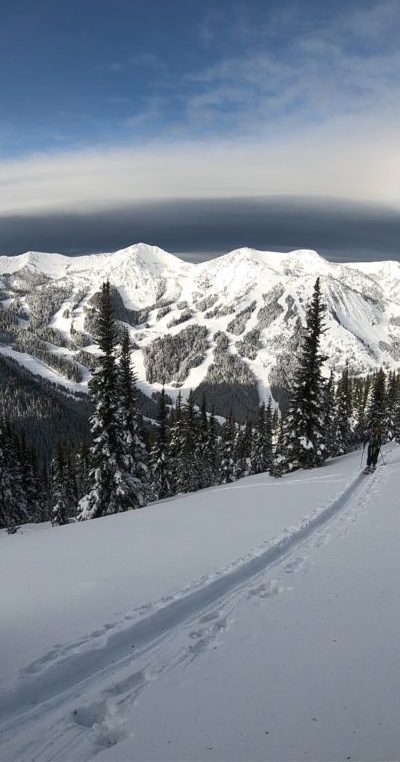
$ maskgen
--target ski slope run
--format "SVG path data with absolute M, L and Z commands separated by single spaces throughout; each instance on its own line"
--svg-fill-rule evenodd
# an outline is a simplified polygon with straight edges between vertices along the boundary
M 15 537 L 1 536 L 2 549 L 26 555 L 40 549 L 44 555 L 42 573 L 51 561 L 46 545 L 63 532 L 65 545 L 76 544 L 77 536 L 90 529 L 94 545 L 100 546 L 105 528 L 110 542 L 127 521 L 169 527 L 170 550 L 178 554 L 182 541 L 201 537 L 200 551 L 184 556 L 175 568 L 176 578 L 168 578 L 169 555 L 161 543 L 152 559 L 155 573 L 141 572 L 139 559 L 132 553 L 130 585 L 145 588 L 144 598 L 131 595 L 138 605 L 113 621 L 107 609 L 116 589 L 127 582 L 105 557 L 102 570 L 104 615 L 96 611 L 98 629 L 89 635 L 80 621 L 80 637 L 55 644 L 28 663 L 22 642 L 21 653 L 1 682 L 0 707 L 1 724 L 0 739 L 7 760 L 88 760 L 100 753 L 103 759 L 340 759 L 328 734 L 311 753 L 318 722 L 315 708 L 306 734 L 299 720 L 305 698 L 288 711 L 293 695 L 293 678 L 302 667 L 310 680 L 308 658 L 315 661 L 308 696 L 321 689 L 320 675 L 332 661 L 325 653 L 316 615 L 324 611 L 327 594 L 332 595 L 331 574 L 324 569 L 327 557 L 342 583 L 351 579 L 345 563 L 355 568 L 368 547 L 360 547 L 360 525 L 368 525 L 378 484 L 385 484 L 389 501 L 396 493 L 398 447 L 386 449 L 387 466 L 370 476 L 359 473 L 360 453 L 337 459 L 318 471 L 298 472 L 277 481 L 264 476 L 247 478 L 234 484 L 175 499 L 134 514 L 56 530 L 44 528 Z M 279 738 L 270 728 L 248 735 L 261 708 L 271 703 L 271 691 L 278 700 L 284 720 Z M 265 673 L 263 665 L 284 640 L 298 631 L 302 622 L 309 651 L 305 660 L 288 647 Z M 58 609 L 44 605 L 42 624 L 60 636 L 54 621 Z M 73 579 L 59 579 L 66 607 L 75 595 Z M 318 590 L 308 600 L 303 583 L 311 579 Z M 67 612 L 78 619 L 85 598 Z M 165 594 L 156 599 L 154 594 L 161 575 Z M 94 591 L 94 577 L 86 566 L 87 584 Z M 236 674 L 242 675 L 239 687 L 228 687 Z M 254 672 L 254 656 L 258 651 L 263 657 Z M 144 552 L 151 556 L 151 530 Z M 148 529 L 137 526 L 142 543 Z M 255 536 L 244 528 L 253 519 Z M 342 551 L 345 539 L 352 547 L 347 555 Z M 339 700 L 334 690 L 331 697 L 333 710 Z M 185 511 L 187 528 L 178 530 Z M 86 556 L 96 555 L 96 548 L 88 546 Z M 365 589 L 357 589 L 357 596 L 365 601 Z M 270 681 L 273 667 L 276 673 L 274 690 Z M 361 660 L 358 670 L 368 671 L 368 665 Z M 294 738 L 289 728 L 300 723 Z M 286 662 L 293 660 L 293 670 L 288 672 Z M 40 607 L 39 590 L 32 592 Z M 382 754 L 362 759 L 390 758 Z M 194 571 L 206 573 L 192 579 Z M 124 544 L 114 552 L 125 553 Z M 325 702 L 330 690 L 322 690 Z M 27 620 L 25 638 L 30 639 Z M 207 544 L 207 533 L 215 539 Z M 31 636 L 35 644 L 35 622 Z M 211 699 L 219 691 L 219 702 Z M 346 609 L 347 619 L 355 613 Z M 250 680 L 245 666 L 249 662 Z M 35 586 L 40 588 L 40 573 Z

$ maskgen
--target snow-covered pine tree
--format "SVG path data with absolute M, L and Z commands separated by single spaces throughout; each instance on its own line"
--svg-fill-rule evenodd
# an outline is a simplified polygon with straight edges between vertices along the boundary
M 195 455 L 194 459 L 198 477 L 198 487 L 199 489 L 207 487 L 211 485 L 210 476 L 210 470 L 208 467 L 207 453 L 208 439 L 208 425 L 207 406 L 205 394 L 203 394 L 199 414 L 197 417 L 197 421 L 195 443 Z
M 314 288 L 313 296 L 307 310 L 305 330 L 303 336 L 297 368 L 292 386 L 290 407 L 285 422 L 285 456 L 288 469 L 308 468 L 320 465 L 326 457 L 323 427 L 323 382 L 321 370 L 325 358 L 320 351 L 320 340 L 324 329 L 323 318 L 325 309 L 321 298 L 320 281 L 317 277 Z
M 251 473 L 256 474 L 263 473 L 268 471 L 272 468 L 273 458 L 272 427 L 272 404 L 270 398 L 267 407 L 262 403 L 259 409 L 258 418 L 255 434 L 253 441 L 253 446 L 251 456 Z
M 392 419 L 391 423 L 392 427 L 392 438 L 398 443 L 400 443 L 400 373 L 396 373 L 395 392 L 395 401 L 393 405 Z
M 172 479 L 169 466 L 168 457 L 168 439 L 167 416 L 167 408 L 165 398 L 165 391 L 163 387 L 159 396 L 158 403 L 158 416 L 157 414 L 158 427 L 155 433 L 155 441 L 150 453 L 151 489 L 155 499 L 159 500 L 168 497 L 171 493 L 171 483 Z
M 100 350 L 89 386 L 90 396 L 94 411 L 90 419 L 92 438 L 91 454 L 90 491 L 80 499 L 78 507 L 78 520 L 92 519 L 119 512 L 125 508 L 125 502 L 121 502 L 119 465 L 120 461 L 118 434 L 117 403 L 117 371 L 114 351 L 116 336 L 112 307 L 110 282 L 105 282 L 102 287 L 97 322 L 97 334 Z
M 211 415 L 208 420 L 207 436 L 204 453 L 205 463 L 205 470 L 207 482 L 206 486 L 212 486 L 216 484 L 218 480 L 219 468 L 219 454 L 218 431 L 218 427 L 214 411 L 214 407 L 212 407 Z
M 235 481 L 235 457 L 234 444 L 236 429 L 232 411 L 231 410 L 225 425 L 223 433 L 220 451 L 221 452 L 219 470 L 219 483 L 224 484 Z
M 398 414 L 400 406 L 400 396 L 399 377 L 394 370 L 388 373 L 386 402 L 385 421 L 384 427 L 387 439 L 390 441 L 396 438 L 396 426 Z
M 132 368 L 131 355 L 132 348 L 128 332 L 124 330 L 122 334 L 120 362 L 117 371 L 117 401 L 116 408 L 117 430 L 117 461 L 118 467 L 115 477 L 118 482 L 118 492 L 119 510 L 123 511 L 142 507 L 147 501 L 150 490 L 150 481 L 147 450 L 142 437 L 140 418 L 137 405 L 137 393 L 136 378 Z
M 353 406 L 355 422 L 354 435 L 357 442 L 362 442 L 368 426 L 367 416 L 368 404 L 371 388 L 371 377 L 368 376 L 364 378 L 356 378 L 353 382 Z
M 179 391 L 174 411 L 173 412 L 171 429 L 170 434 L 170 438 L 167 451 L 168 455 L 168 460 L 170 465 L 172 494 L 179 492 L 179 474 L 182 450 L 183 446 L 183 420 L 182 411 L 181 392 Z
M 51 522 L 53 526 L 60 526 L 68 523 L 69 500 L 68 497 L 68 478 L 66 470 L 66 456 L 61 443 L 58 443 L 51 465 L 52 497 L 52 501 Z
M 385 434 L 384 430 L 386 406 L 386 375 L 381 367 L 374 376 L 372 387 L 371 399 L 370 402 L 367 415 L 369 427 L 378 426 L 382 429 L 382 433 Z
M 285 441 L 284 420 L 282 415 L 279 420 L 275 436 L 276 442 L 273 454 L 273 462 L 270 474 L 275 477 L 280 477 L 287 469 L 287 463 L 285 457 Z
M 337 419 L 335 393 L 335 384 L 333 371 L 331 371 L 329 378 L 324 386 L 323 405 L 323 422 L 324 440 L 327 458 L 337 454 L 337 441 L 336 437 L 337 423 Z
M 350 377 L 348 365 L 346 365 L 338 382 L 336 396 L 336 447 L 336 454 L 343 454 L 348 452 L 354 441 L 353 414 L 353 405 L 352 382 Z
M 88 443 L 86 440 L 82 440 L 75 455 L 75 466 L 78 501 L 89 491 L 90 487 L 90 448 Z
M 179 465 L 175 476 L 177 492 L 190 492 L 195 491 L 201 487 L 195 455 L 196 451 L 196 442 L 198 434 L 198 417 L 195 409 L 192 390 L 190 391 L 188 397 L 181 410 L 181 423 L 179 447 Z
M 236 479 L 242 478 L 244 476 L 248 474 L 248 466 L 245 454 L 246 442 L 246 429 L 245 424 L 237 425 L 234 442 L 235 465 L 234 474 Z
M 11 530 L 19 524 L 28 521 L 30 517 L 24 493 L 24 486 L 22 480 L 22 466 L 18 456 L 18 442 L 16 437 L 12 431 L 10 422 L 2 415 L 0 421 L 0 528 L 6 527 Z

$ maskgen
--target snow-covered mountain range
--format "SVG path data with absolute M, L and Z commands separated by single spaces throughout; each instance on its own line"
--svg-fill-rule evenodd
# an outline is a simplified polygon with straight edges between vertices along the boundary
M 302 250 L 285 253 L 268 252 L 242 248 L 207 262 L 192 264 L 158 248 L 140 243 L 116 252 L 75 257 L 47 253 L 31 252 L 12 257 L 0 256 L 0 353 L 9 355 L 36 372 L 77 391 L 86 389 L 92 357 L 98 351 L 93 337 L 96 295 L 107 278 L 114 288 L 114 305 L 117 318 L 129 328 L 134 346 L 134 362 L 141 389 L 149 395 L 163 384 L 173 398 L 179 389 L 207 391 L 220 408 L 232 392 L 242 409 L 252 409 L 272 392 L 276 399 L 290 377 L 301 327 L 316 278 L 320 277 L 323 297 L 327 307 L 323 349 L 328 358 L 325 369 L 340 372 L 347 361 L 355 372 L 362 374 L 380 367 L 398 368 L 400 364 L 400 266 L 399 262 L 331 263 L 313 251 Z

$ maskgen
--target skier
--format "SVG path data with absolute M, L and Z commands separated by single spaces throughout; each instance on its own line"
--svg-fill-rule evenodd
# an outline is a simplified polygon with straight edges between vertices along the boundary
M 382 438 L 379 426 L 374 425 L 371 429 L 371 432 L 368 432 L 368 438 L 364 443 L 364 447 L 367 441 L 368 442 L 367 461 L 367 465 L 365 471 L 366 473 L 370 473 L 371 471 L 375 471 L 379 453 L 382 443 Z

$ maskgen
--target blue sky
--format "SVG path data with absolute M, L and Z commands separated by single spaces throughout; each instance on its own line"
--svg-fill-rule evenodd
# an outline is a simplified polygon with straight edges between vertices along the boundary
M 306 0 L 296 3 L 268 0 L 196 2 L 192 0 L 25 0 L 1 0 L 0 48 L 2 52 L 0 157 L 5 160 L 38 151 L 70 150 L 101 145 L 136 145 L 155 138 L 173 142 L 233 137 L 237 140 L 261 138 L 273 141 L 283 130 L 290 133 L 348 115 L 390 109 L 390 86 L 399 87 L 398 37 L 400 29 L 398 0 L 379 2 L 323 3 Z
M 183 199 L 287 196 L 344 199 L 400 209 L 398 124 L 400 116 L 400 0 L 337 0 L 335 4 L 313 0 L 218 0 L 0 0 L 0 45 L 2 60 L 0 71 L 0 215 L 113 209 L 131 203 Z

